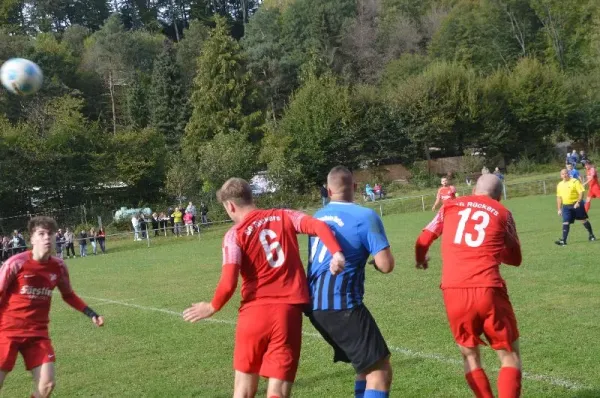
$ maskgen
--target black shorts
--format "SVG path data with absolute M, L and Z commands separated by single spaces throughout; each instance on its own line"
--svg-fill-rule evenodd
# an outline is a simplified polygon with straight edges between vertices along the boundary
M 372 315 L 364 304 L 347 310 L 315 310 L 309 316 L 311 323 L 334 349 L 334 356 L 333 361 L 351 363 L 357 374 L 363 373 L 381 360 L 390 356 L 390 351 Z
M 573 205 L 562 205 L 562 213 L 563 223 L 573 224 L 575 220 L 585 220 L 589 218 L 585 210 L 585 202 L 581 201 L 580 205 L 576 210 Z

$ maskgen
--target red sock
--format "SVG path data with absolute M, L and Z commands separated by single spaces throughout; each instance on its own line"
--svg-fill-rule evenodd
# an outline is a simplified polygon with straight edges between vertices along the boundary
M 519 398 L 521 395 L 521 381 L 522 375 L 520 370 L 516 368 L 510 367 L 501 367 L 498 377 L 498 390 L 500 398 Z
M 591 199 L 590 199 L 586 201 L 584 206 L 586 213 L 589 212 L 591 205 Z
M 464 375 L 471 389 L 475 394 L 476 398 L 494 398 L 489 381 L 485 372 L 481 367 Z

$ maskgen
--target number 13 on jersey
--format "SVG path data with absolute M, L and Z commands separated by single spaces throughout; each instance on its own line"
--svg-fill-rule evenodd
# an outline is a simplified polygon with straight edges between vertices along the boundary
M 485 238 L 485 230 L 490 221 L 490 217 L 488 213 L 480 210 L 476 211 L 471 215 L 473 208 L 467 208 L 457 213 L 462 217 L 459 221 L 454 240 L 454 244 L 461 244 L 464 237 L 464 242 L 470 247 L 475 248 L 481 246 Z M 466 225 L 469 220 L 476 222 L 473 226 L 477 234 L 465 233 L 465 229 Z

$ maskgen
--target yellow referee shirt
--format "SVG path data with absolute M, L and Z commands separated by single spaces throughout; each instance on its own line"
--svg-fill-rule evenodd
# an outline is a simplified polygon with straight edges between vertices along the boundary
M 561 197 L 563 205 L 572 205 L 576 203 L 579 198 L 579 194 L 585 191 L 584 187 L 579 180 L 572 178 L 568 181 L 561 181 L 557 186 L 557 197 Z

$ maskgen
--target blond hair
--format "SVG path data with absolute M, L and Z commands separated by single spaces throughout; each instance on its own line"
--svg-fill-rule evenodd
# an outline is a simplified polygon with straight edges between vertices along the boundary
M 217 192 L 217 198 L 220 203 L 230 201 L 239 206 L 253 205 L 252 190 L 248 182 L 240 178 L 229 178 Z

